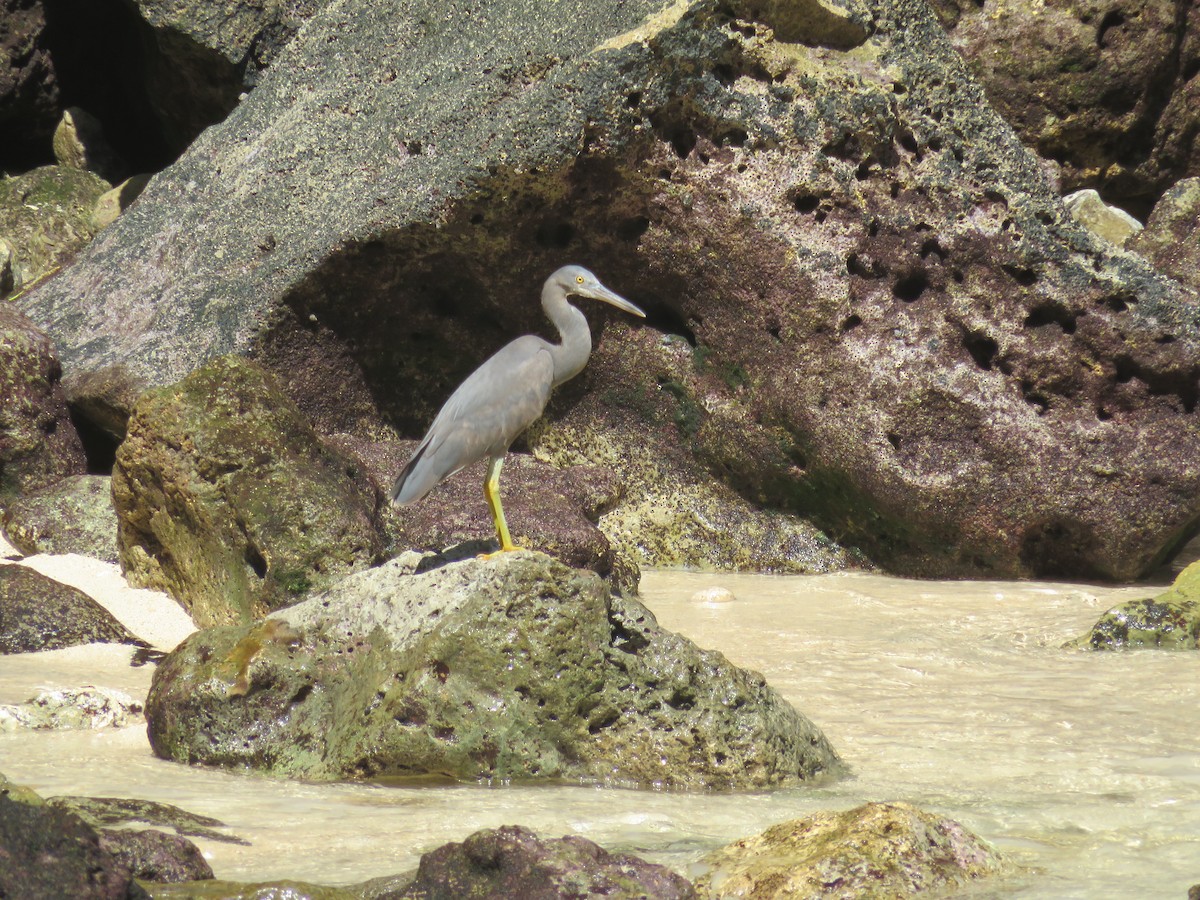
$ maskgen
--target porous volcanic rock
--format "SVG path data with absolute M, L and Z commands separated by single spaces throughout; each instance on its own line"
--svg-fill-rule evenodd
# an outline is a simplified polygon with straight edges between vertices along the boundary
M 507 338 L 546 327 L 534 299 L 540 282 L 563 261 L 581 261 L 650 314 L 643 326 L 591 309 L 597 348 L 587 371 L 560 391 L 532 450 L 559 463 L 652 459 L 652 476 L 632 479 L 610 529 L 636 553 L 642 525 L 675 561 L 739 566 L 810 552 L 812 569 L 847 563 L 837 544 L 853 544 L 878 563 L 905 574 L 1135 578 L 1169 555 L 1200 523 L 1200 441 L 1195 440 L 1200 359 L 1200 308 L 1186 289 L 1084 231 L 1068 216 L 1040 164 L 997 113 L 921 0 L 850 0 L 846 7 L 709 0 L 632 0 L 621 5 L 503 0 L 470 11 L 423 0 L 335 0 L 314 15 L 229 118 L 205 132 L 71 268 L 21 301 L 67 350 L 71 380 L 115 366 L 135 381 L 162 385 L 230 350 L 253 355 L 276 372 L 321 432 L 386 430 L 417 438 L 455 384 Z M 722 535 L 759 536 L 747 563 Z M 803 515 L 825 532 L 787 525 Z
M 1002 862 L 995 850 L 954 820 L 930 814 L 905 803 L 870 803 L 844 812 L 824 812 L 776 825 L 756 836 L 742 839 L 705 857 L 702 863 L 708 870 L 696 880 L 697 893 L 712 900 L 743 898 L 750 900 L 780 900 L 784 898 L 849 897 L 882 900 L 963 887 L 969 882 L 1000 872 Z
M 0 303 L 0 502 L 10 500 L 16 495 L 48 486 L 67 476 L 85 472 L 86 462 L 82 445 L 70 418 L 60 382 L 61 370 L 54 348 L 47 336 L 10 305 Z
M 566 567 L 539 553 L 517 551 L 489 560 L 472 559 L 416 575 L 400 559 L 349 577 L 334 587 L 257 625 L 208 629 L 191 636 L 158 665 L 147 701 L 148 734 L 156 755 L 183 762 L 245 767 L 306 779 L 438 775 L 469 781 L 564 778 L 583 782 L 692 788 L 756 788 L 797 783 L 844 769 L 820 731 L 778 695 L 759 674 L 735 668 L 723 657 L 659 627 L 650 612 L 635 601 L 611 595 L 598 575 Z
M 1169 589 L 1151 598 L 1129 601 L 1106 612 L 1087 633 L 1065 645 L 1070 648 L 1093 650 L 1115 650 L 1131 648 L 1151 648 L 1193 650 L 1200 649 L 1200 562 L 1194 562 L 1183 570 Z
M 117 520 L 112 501 L 110 477 L 98 475 L 70 475 L 40 491 L 26 494 L 12 501 L 0 514 L 0 528 L 12 545 L 26 555 L 41 553 L 76 553 L 115 563 L 118 559 L 116 536 Z
M 177 384 L 145 393 L 138 402 L 117 456 L 112 478 L 113 499 L 119 522 L 118 540 L 121 564 L 131 585 L 165 590 L 184 606 L 199 625 L 248 621 L 296 601 L 331 578 L 369 565 L 379 557 L 384 542 L 376 513 L 380 500 L 353 463 L 323 443 L 269 374 L 245 359 L 226 357 L 212 362 Z
M 93 642 L 144 644 L 103 607 L 82 591 L 51 579 L 23 565 L 0 565 L 0 653 L 21 653 L 55 649 Z
M 668 869 L 627 854 L 612 854 L 586 838 L 570 835 L 556 839 L 544 839 L 520 825 L 478 831 L 459 843 L 447 844 L 423 855 L 414 881 L 405 890 L 394 895 L 395 900 L 432 900 L 445 897 L 476 898 L 521 898 L 525 900 L 556 900 L 560 898 L 607 898 L 611 900 L 691 900 L 697 896 L 688 880 Z
M 1159 195 L 1181 177 L 1200 175 L 1200 84 L 1194 76 L 1200 63 L 1200 7 L 1175 0 L 1134 0 L 1117 5 L 1100 0 L 984 5 L 964 0 L 933 0 L 932 4 L 973 73 L 981 80 L 991 101 L 1029 145 L 1045 157 L 1061 163 L 1064 193 L 1087 187 L 1096 188 L 1106 199 L 1143 219 Z

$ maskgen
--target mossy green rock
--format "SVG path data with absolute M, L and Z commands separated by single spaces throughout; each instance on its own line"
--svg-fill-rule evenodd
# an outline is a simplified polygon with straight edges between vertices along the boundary
M 1191 564 L 1181 572 L 1170 589 L 1152 598 L 1131 601 L 1107 611 L 1088 633 L 1066 644 L 1068 648 L 1104 650 L 1144 647 L 1189 650 L 1200 649 L 1200 561 Z
M 127 628 L 102 606 L 82 591 L 54 580 L 23 565 L 0 565 L 0 654 L 38 652 L 96 642 L 142 644 Z
M 377 498 L 351 462 L 324 444 L 271 376 L 252 363 L 230 355 L 214 361 L 175 385 L 146 393 L 137 403 L 113 470 L 113 498 L 119 522 L 118 540 L 121 563 L 131 584 L 165 590 L 182 603 L 200 625 L 248 621 L 300 600 L 311 588 L 373 562 L 384 544 L 377 522 Z
M 824 812 L 776 825 L 758 835 L 740 840 L 705 857 L 708 871 L 694 882 L 701 897 L 752 900 L 821 897 L 898 898 L 936 890 L 943 891 L 998 872 L 1002 866 L 998 853 L 960 824 L 900 802 L 894 803 L 869 803 L 848 811 Z
M 247 767 L 305 779 L 439 775 L 470 782 L 538 778 L 685 788 L 758 788 L 799 782 L 842 769 L 837 756 L 820 731 L 766 684 L 761 675 L 734 667 L 720 653 L 704 650 L 659 626 L 644 605 L 612 596 L 595 573 L 570 569 L 542 554 L 522 551 L 490 560 L 472 559 L 416 575 L 400 560 L 351 576 L 330 590 L 257 625 L 208 629 L 192 635 L 159 665 L 146 703 L 150 742 L 159 756 L 184 762 Z
M 15 251 L 13 263 L 13 291 L 22 290 L 67 261 L 93 238 L 98 229 L 92 219 L 92 212 L 101 195 L 111 189 L 111 185 L 93 173 L 64 166 L 45 166 L 15 177 L 0 179 L 0 235 L 6 239 Z
M 75 553 L 112 562 L 118 561 L 116 538 L 117 521 L 112 501 L 110 478 L 102 475 L 75 475 L 64 478 L 46 489 L 15 500 L 0 515 L 0 526 L 12 545 L 26 555 L 41 553 Z

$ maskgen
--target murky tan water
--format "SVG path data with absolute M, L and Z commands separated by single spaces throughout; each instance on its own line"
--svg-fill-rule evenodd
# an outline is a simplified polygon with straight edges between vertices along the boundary
M 570 831 L 686 870 L 707 849 L 819 808 L 849 807 L 868 800 L 902 799 L 958 819 L 999 846 L 1027 871 L 987 890 L 987 895 L 1038 898 L 1183 897 L 1200 872 L 1200 654 L 1067 652 L 1057 649 L 1113 604 L 1155 591 L 1044 584 L 917 582 L 865 575 L 798 578 L 650 573 L 643 580 L 644 597 L 664 625 L 759 671 L 824 730 L 856 773 L 853 779 L 821 787 L 750 795 L 673 794 L 561 787 L 491 789 L 471 786 L 410 788 L 282 783 L 251 775 L 181 767 L 151 757 L 141 728 L 115 732 L 0 735 L 0 771 L 43 792 L 140 797 L 168 802 L 224 820 L 250 847 L 199 841 L 219 877 L 238 879 L 292 877 L 328 883 L 352 882 L 412 867 L 422 851 L 483 827 L 519 822 L 553 837 Z M 0 660 L 0 704 L 26 698 L 38 686 L 92 682 L 144 692 L 151 672 L 121 667 L 122 654 L 93 649 Z M 697 589 L 725 587 L 736 596 L 730 603 L 692 600 Z

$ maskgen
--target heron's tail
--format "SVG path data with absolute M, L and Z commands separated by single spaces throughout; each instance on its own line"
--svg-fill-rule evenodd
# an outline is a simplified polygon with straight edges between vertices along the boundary
M 394 504 L 404 505 L 418 501 L 428 492 L 428 488 L 424 490 L 419 490 L 419 486 L 411 481 L 411 476 L 424 455 L 429 443 L 423 443 L 413 455 L 395 480 L 391 494 L 391 499 Z

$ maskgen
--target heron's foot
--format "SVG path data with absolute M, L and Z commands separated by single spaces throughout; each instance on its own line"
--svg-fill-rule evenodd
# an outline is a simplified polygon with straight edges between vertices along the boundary
M 502 545 L 498 550 L 487 553 L 480 554 L 477 558 L 485 560 L 491 559 L 499 556 L 505 553 L 524 550 L 527 548 L 512 544 L 507 545 Z

